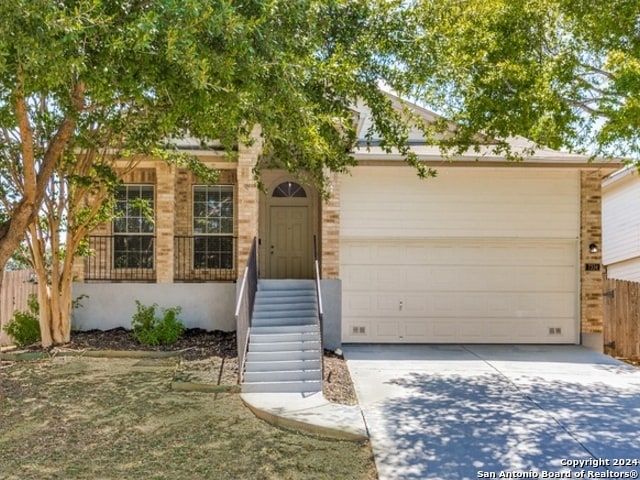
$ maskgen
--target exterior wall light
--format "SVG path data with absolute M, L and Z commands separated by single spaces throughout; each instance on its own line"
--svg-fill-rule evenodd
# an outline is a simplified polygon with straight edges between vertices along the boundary
M 589 252 L 593 254 L 598 253 L 599 249 L 598 244 L 596 243 L 593 243 L 589 244 Z

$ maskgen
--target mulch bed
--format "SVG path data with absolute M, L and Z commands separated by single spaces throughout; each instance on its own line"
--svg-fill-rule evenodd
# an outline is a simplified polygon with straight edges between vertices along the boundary
M 58 348 L 79 349 L 112 350 L 174 351 L 182 351 L 182 356 L 187 360 L 195 360 L 213 357 L 231 358 L 237 356 L 236 339 L 235 332 L 209 331 L 201 329 L 187 329 L 179 340 L 175 344 L 154 346 L 140 344 L 134 337 L 132 331 L 120 328 L 105 331 L 95 330 L 73 332 L 71 336 L 71 342 Z

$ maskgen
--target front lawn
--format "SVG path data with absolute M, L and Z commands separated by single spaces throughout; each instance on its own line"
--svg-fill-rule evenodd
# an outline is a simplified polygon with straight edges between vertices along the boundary
M 376 479 L 370 445 L 314 438 L 279 429 L 256 418 L 243 405 L 237 394 L 212 394 L 173 391 L 170 387 L 179 363 L 179 359 L 99 359 L 76 357 L 65 357 L 37 362 L 0 362 L 0 477 L 7 480 L 44 479 L 264 479 Z

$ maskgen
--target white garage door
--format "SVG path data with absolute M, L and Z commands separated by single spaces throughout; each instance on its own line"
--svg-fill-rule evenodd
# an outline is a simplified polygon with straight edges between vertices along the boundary
M 343 321 L 345 326 L 343 342 L 464 342 L 475 343 L 492 342 L 543 343 L 552 342 L 575 343 L 576 295 L 575 242 L 566 241 L 472 240 L 451 239 L 424 241 L 352 241 L 343 243 Z
M 542 183 L 534 176 L 523 182 L 510 171 L 475 171 L 472 182 L 466 181 L 471 172 L 452 168 L 431 183 L 414 180 L 413 175 L 378 167 L 357 170 L 342 186 L 341 276 L 343 284 L 343 342 L 578 343 L 578 258 L 576 233 L 578 224 L 577 181 L 571 173 L 542 171 Z M 467 205 L 456 202 L 455 192 L 467 199 Z M 551 188 L 548 199 L 538 193 L 545 188 Z M 408 195 L 412 201 L 403 207 L 398 203 Z M 370 194 L 377 185 L 381 186 L 376 196 Z M 447 203 L 438 199 L 446 193 Z M 517 179 L 518 188 L 515 192 L 512 185 Z

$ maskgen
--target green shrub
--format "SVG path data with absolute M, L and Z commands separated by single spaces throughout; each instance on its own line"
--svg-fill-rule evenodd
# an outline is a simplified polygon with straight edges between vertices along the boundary
M 174 307 L 162 309 L 162 318 L 156 316 L 157 304 L 147 306 L 142 304 L 136 300 L 137 310 L 132 319 L 132 324 L 134 336 L 139 343 L 156 346 L 161 344 L 166 345 L 172 344 L 176 342 L 184 332 L 185 328 L 184 324 L 178 318 L 181 311 L 181 307 Z
M 39 307 L 36 294 L 30 294 L 28 300 L 28 311 L 15 311 L 11 321 L 4 326 L 4 331 L 13 338 L 15 345 L 19 347 L 23 347 L 37 342 L 41 340 L 41 336 L 39 320 Z

